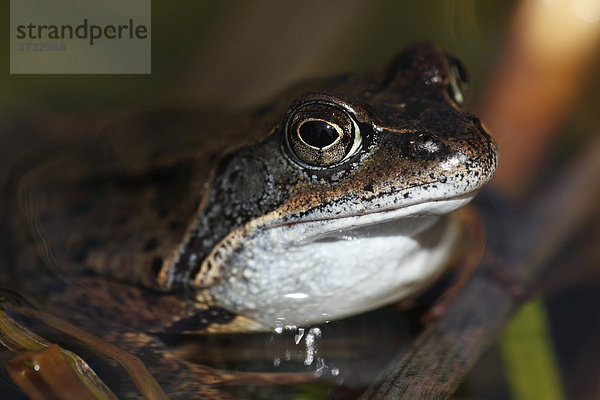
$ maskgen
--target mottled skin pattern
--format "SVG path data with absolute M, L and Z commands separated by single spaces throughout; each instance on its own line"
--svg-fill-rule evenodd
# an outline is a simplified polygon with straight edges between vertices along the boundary
M 144 349 L 165 385 L 177 386 L 169 376 L 184 376 L 197 379 L 195 391 L 202 390 L 202 370 L 164 355 L 164 346 L 148 332 L 241 331 L 263 328 L 214 304 L 209 289 L 218 285 L 227 270 L 229 257 L 250 238 L 270 227 L 322 219 L 333 206 L 343 211 L 333 218 L 370 213 L 386 207 L 401 207 L 419 202 L 424 192 L 450 182 L 475 191 L 488 180 L 496 166 L 496 147 L 476 117 L 461 110 L 452 99 L 449 57 L 432 45 L 416 45 L 402 52 L 384 70 L 312 82 L 289 91 L 267 108 L 233 118 L 173 110 L 150 113 L 115 124 L 93 140 L 16 166 L 10 191 L 14 196 L 15 240 L 25 246 L 34 246 L 50 271 L 38 272 L 30 255 L 22 257 L 21 269 L 10 271 L 26 292 L 35 293 L 52 311 L 134 352 Z M 285 126 L 292 110 L 311 100 L 340 106 L 358 122 L 363 138 L 360 149 L 346 161 L 326 168 L 308 168 L 297 162 L 284 143 Z M 449 177 L 444 161 L 462 159 L 462 164 Z M 35 282 L 26 280 L 31 273 L 39 277 Z
M 338 77 L 308 85 L 313 90 L 293 90 L 269 107 L 229 123 L 216 116 L 208 117 L 189 111 L 167 111 L 140 116 L 111 126 L 94 141 L 52 156 L 17 177 L 13 189 L 21 215 L 31 227 L 43 256 L 52 268 L 74 274 L 94 272 L 162 291 L 175 292 L 185 301 L 187 288 L 207 288 L 218 282 L 227 266 L 226 259 L 244 239 L 258 229 L 322 218 L 323 209 L 340 205 L 353 214 L 374 212 L 383 206 L 372 201 L 383 198 L 404 199 L 410 205 L 415 187 L 425 191 L 452 178 L 458 181 L 466 180 L 475 189 L 488 179 L 496 164 L 495 144 L 482 128 L 477 118 L 459 109 L 449 96 L 449 58 L 444 52 L 431 45 L 417 45 L 402 52 L 382 71 Z M 363 138 L 361 149 L 344 163 L 325 168 L 306 168 L 296 163 L 284 145 L 283 129 L 291 111 L 309 101 L 329 102 L 349 111 L 360 125 Z M 468 161 L 450 177 L 439 165 L 457 155 Z
M 289 159 L 281 157 L 278 150 L 282 147 L 282 124 L 276 127 L 259 145 L 243 147 L 235 151 L 235 160 L 245 160 L 246 176 L 234 176 L 228 163 L 231 158 L 224 159 L 217 170 L 217 180 L 222 186 L 212 191 L 204 210 L 174 269 L 174 275 L 199 287 L 211 286 L 219 279 L 220 272 L 214 272 L 215 268 L 227 268 L 226 259 L 220 253 L 231 253 L 248 232 L 240 233 L 234 229 L 246 226 L 246 231 L 275 225 L 296 223 L 314 218 L 315 210 L 332 205 L 351 204 L 352 213 L 370 212 L 370 198 L 392 195 L 401 191 L 404 198 L 410 199 L 412 195 L 410 188 L 431 186 L 448 181 L 448 171 L 439 167 L 444 161 L 456 156 L 466 158 L 466 168 L 456 171 L 455 180 L 472 180 L 471 186 L 476 187 L 487 180 L 496 167 L 495 144 L 485 132 L 477 118 L 460 110 L 448 97 L 449 76 L 447 57 L 435 47 L 417 46 L 402 53 L 382 72 L 337 78 L 322 85 L 328 89 L 317 89 L 298 98 L 288 110 L 294 110 L 298 105 L 311 101 L 330 102 L 344 107 L 353 114 L 361 126 L 364 137 L 362 150 L 341 165 L 320 169 L 303 169 Z M 235 193 L 248 192 L 245 186 L 259 185 L 249 193 L 262 193 L 262 197 L 246 203 L 244 199 L 235 199 Z M 211 220 L 204 216 L 219 210 L 213 219 L 227 222 L 217 234 L 210 232 Z M 214 240 L 223 238 L 222 232 L 235 232 L 216 249 Z M 249 177 L 261 176 L 260 170 L 265 179 L 254 179 L 248 184 Z M 205 262 L 189 263 L 191 257 Z M 207 249 L 214 249 L 207 259 Z

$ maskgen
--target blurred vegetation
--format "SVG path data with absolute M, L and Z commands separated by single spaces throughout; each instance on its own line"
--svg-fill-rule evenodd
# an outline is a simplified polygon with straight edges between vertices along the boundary
M 262 0 L 252 2 L 209 0 L 192 2 L 178 0 L 169 2 L 152 2 L 152 75 L 8 75 L 9 54 L 8 41 L 0 42 L 0 51 L 5 73 L 0 76 L 0 113 L 6 114 L 39 110 L 95 110 L 129 108 L 143 108 L 176 103 L 197 104 L 208 108 L 226 106 L 233 108 L 264 101 L 291 82 L 302 78 L 364 69 L 381 65 L 406 44 L 417 41 L 432 41 L 459 55 L 471 71 L 474 93 L 480 90 L 490 66 L 494 63 L 503 32 L 509 19 L 513 1 L 435 0 L 423 2 L 318 0 L 277 2 Z M 6 1 L 5 15 L 10 15 Z

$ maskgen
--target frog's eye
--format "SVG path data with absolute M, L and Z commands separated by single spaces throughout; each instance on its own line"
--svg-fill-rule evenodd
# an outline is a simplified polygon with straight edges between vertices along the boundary
M 286 141 L 290 151 L 297 161 L 310 167 L 327 167 L 341 162 L 352 156 L 359 148 L 362 141 L 358 124 L 346 111 L 334 105 L 314 102 L 302 105 L 295 110 L 289 118 L 286 127 Z
M 449 82 L 447 88 L 448 95 L 457 105 L 461 106 L 465 103 L 468 86 L 468 79 L 466 70 L 461 62 L 455 57 L 448 54 L 447 56 L 449 76 Z

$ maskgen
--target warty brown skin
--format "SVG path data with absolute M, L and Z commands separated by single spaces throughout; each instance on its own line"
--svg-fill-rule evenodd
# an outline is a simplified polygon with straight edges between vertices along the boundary
M 271 105 L 232 121 L 191 111 L 170 110 L 145 114 L 113 125 L 91 142 L 79 145 L 72 151 L 61 152 L 27 168 L 15 178 L 11 189 L 19 217 L 17 231 L 29 230 L 34 244 L 51 270 L 66 277 L 103 276 L 165 293 L 158 296 L 180 304 L 180 312 L 168 312 L 168 322 L 159 317 L 147 323 L 155 328 L 197 323 L 200 330 L 211 325 L 199 323 L 201 311 L 210 305 L 198 304 L 197 289 L 212 286 L 219 282 L 227 266 L 226 258 L 220 259 L 218 249 L 231 236 L 226 249 L 230 253 L 243 238 L 237 232 L 308 221 L 331 205 L 343 205 L 356 214 L 374 212 L 368 207 L 373 199 L 395 195 L 403 201 L 411 202 L 413 188 L 426 189 L 448 180 L 447 171 L 439 167 L 446 160 L 458 157 L 468 160 L 466 169 L 453 178 L 473 180 L 473 187 L 490 176 L 496 165 L 496 146 L 476 117 L 464 111 L 453 101 L 451 87 L 453 59 L 434 45 L 420 44 L 406 49 L 380 71 L 345 76 L 308 83 L 285 94 Z M 325 168 L 310 167 L 300 163 L 285 145 L 286 124 L 294 110 L 308 102 L 335 105 L 357 121 L 363 138 L 360 148 L 347 160 Z

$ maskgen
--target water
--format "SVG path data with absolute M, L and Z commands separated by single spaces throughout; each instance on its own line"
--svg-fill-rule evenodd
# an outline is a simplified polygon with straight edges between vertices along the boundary
M 352 399 L 368 387 L 397 351 L 409 343 L 418 329 L 418 325 L 409 315 L 395 307 L 387 307 L 382 309 L 355 317 L 311 327 L 301 327 L 289 326 L 280 328 L 268 333 L 184 337 L 176 335 L 162 338 L 175 350 L 176 354 L 196 363 L 224 370 L 248 372 L 296 374 L 307 378 L 305 383 L 289 384 L 283 380 L 277 385 L 248 385 L 232 387 L 223 386 L 223 390 L 234 393 L 236 398 L 265 399 L 292 398 L 299 393 L 309 393 L 317 387 L 319 392 L 306 397 L 312 399 Z

